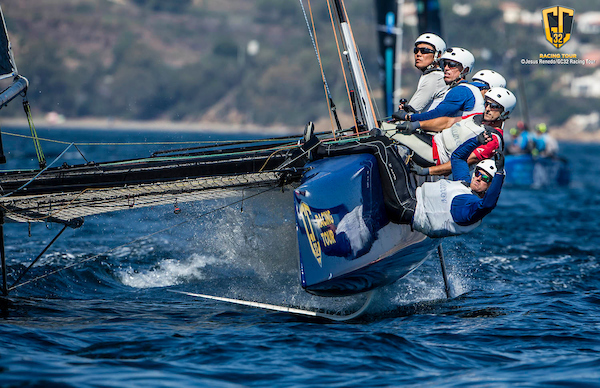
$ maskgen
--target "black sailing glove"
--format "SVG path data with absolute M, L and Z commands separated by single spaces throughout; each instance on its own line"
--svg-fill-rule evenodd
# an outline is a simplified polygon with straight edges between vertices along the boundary
M 413 163 L 411 165 L 411 171 L 418 175 L 422 176 L 426 176 L 429 175 L 429 168 L 425 168 L 420 166 Z
M 478 140 L 479 144 L 484 145 L 488 143 L 488 142 L 492 140 L 492 136 L 491 131 L 489 131 L 486 127 L 483 132 L 478 135 L 477 136 L 477 142 Z
M 392 116 L 395 120 L 400 121 L 406 121 L 409 113 L 404 110 L 399 110 L 395 112 L 394 112 Z
M 505 159 L 504 155 L 501 151 L 497 150 L 494 156 L 494 159 L 497 170 L 498 173 L 502 173 L 504 171 Z
M 420 122 L 410 122 L 406 121 L 396 125 L 396 130 L 400 133 L 404 135 L 410 135 L 415 133 L 420 126 Z

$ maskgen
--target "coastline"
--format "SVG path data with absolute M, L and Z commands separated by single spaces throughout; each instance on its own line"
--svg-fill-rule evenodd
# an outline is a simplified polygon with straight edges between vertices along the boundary
M 600 143 L 600 131 L 585 131 L 583 130 L 575 131 L 570 128 L 562 127 L 560 128 L 550 128 L 550 134 L 558 141 L 570 142 L 583 143 Z
M 34 120 L 34 124 L 36 128 L 50 129 L 54 128 L 62 130 L 76 129 L 93 130 L 143 131 L 194 132 L 217 133 L 231 134 L 238 133 L 258 134 L 281 135 L 302 135 L 303 128 L 281 125 L 265 126 L 261 126 L 254 124 L 237 124 L 218 122 L 177 122 L 165 120 L 141 121 L 129 120 L 93 118 L 85 119 L 70 119 L 62 121 L 51 121 L 43 119 Z M 0 121 L 1 127 L 25 128 L 29 127 L 26 119 L 14 118 L 5 118 Z
M 62 130 L 77 129 L 92 130 L 138 131 L 220 133 L 225 134 L 262 134 L 275 136 L 298 135 L 303 134 L 303 127 L 281 125 L 261 126 L 254 124 L 245 124 L 218 122 L 179 122 L 164 120 L 141 121 L 104 118 L 85 118 L 83 119 L 71 119 L 60 121 L 43 119 L 35 120 L 34 123 L 37 128 L 50 129 L 54 128 Z M 555 139 L 559 141 L 581 143 L 600 143 L 600 131 L 587 131 L 569 124 L 559 127 L 550 127 L 550 132 Z M 28 128 L 27 120 L 19 118 L 5 118 L 0 121 L 0 127 Z M 329 128 L 329 120 L 320 120 L 314 123 L 316 127 Z

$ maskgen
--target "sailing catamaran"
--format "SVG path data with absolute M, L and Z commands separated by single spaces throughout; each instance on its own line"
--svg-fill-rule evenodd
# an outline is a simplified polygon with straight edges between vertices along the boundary
M 138 207 L 170 204 L 214 198 L 243 197 L 245 190 L 260 188 L 267 190 L 283 186 L 292 187 L 295 210 L 299 251 L 299 270 L 301 285 L 308 292 L 322 296 L 345 296 L 368 292 L 396 281 L 409 274 L 440 247 L 440 241 L 411 230 L 410 226 L 387 222 L 377 162 L 371 154 L 350 155 L 311 160 L 310 155 L 322 142 L 341 142 L 363 136 L 380 126 L 369 91 L 360 54 L 354 40 L 343 0 L 329 0 L 331 14 L 337 24 L 349 80 L 356 93 L 351 93 L 355 125 L 351 130 L 342 131 L 327 87 L 327 99 L 332 113 L 333 133 L 330 139 L 323 133 L 312 136 L 312 124 L 308 125 L 303 139 L 293 136 L 242 142 L 221 143 L 198 147 L 157 152 L 148 158 L 54 167 L 61 155 L 47 165 L 40 148 L 38 153 L 40 168 L 35 170 L 4 171 L 0 173 L 0 235 L 2 259 L 2 293 L 6 295 L 19 284 L 8 285 L 2 224 L 6 220 L 25 223 L 50 221 L 64 226 L 53 241 L 68 227 L 75 228 L 82 227 L 86 216 Z M 27 80 L 17 73 L 5 27 L 5 41 L 2 61 L 10 66 L 4 77 L 13 77 L 15 82 L 0 95 L 4 104 L 20 95 L 26 100 Z M 195 294 L 191 295 L 298 313 L 304 310 Z M 365 222 L 365 213 L 370 215 L 372 233 L 368 237 L 356 229 L 356 225 Z M 348 243 L 348 239 L 359 239 L 361 244 Z M 32 129 L 32 137 L 37 148 L 39 143 Z M 363 312 L 370 298 L 364 307 L 350 317 Z

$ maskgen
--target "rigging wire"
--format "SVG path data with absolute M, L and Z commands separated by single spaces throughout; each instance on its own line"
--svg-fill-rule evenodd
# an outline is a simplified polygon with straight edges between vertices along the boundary
M 322 65 L 318 43 L 310 0 L 307 0 L 312 26 L 312 32 L 302 0 L 299 0 L 311 40 L 319 65 L 324 87 L 327 101 L 333 136 L 335 137 L 336 130 L 342 130 L 337 114 L 336 109 Z M 333 123 L 335 118 L 335 124 Z
M 242 199 L 235 201 L 213 209 L 191 218 L 143 236 L 137 238 L 128 242 L 112 248 L 105 251 L 84 259 L 36 277 L 27 281 L 11 287 L 7 291 L 11 291 L 33 282 L 43 279 L 47 277 L 79 265 L 86 262 L 91 261 L 116 250 L 130 245 L 167 231 L 174 228 L 184 225 L 190 222 L 224 209 L 266 193 L 277 188 L 279 186 L 274 186 L 249 196 L 242 197 Z
M 71 143 L 61 154 L 54 159 L 51 164 L 45 167 L 37 174 L 27 182 L 18 188 L 11 192 L 1 196 L 0 198 L 2 198 L 7 197 L 24 188 L 34 181 L 36 179 L 43 173 L 52 166 L 55 162 L 59 160 L 74 143 Z
M 249 140 L 229 141 L 218 141 L 210 140 L 200 141 L 202 140 L 195 141 L 149 142 L 70 142 L 52 139 L 38 137 L 39 140 L 59 144 L 73 144 L 79 146 L 123 146 L 146 145 L 162 145 L 195 144 L 213 144 L 218 147 L 222 143 L 229 143 L 233 145 L 240 143 L 259 143 L 277 140 L 281 138 L 270 138 Z M 2 135 L 24 138 L 29 139 L 34 139 L 34 137 L 26 135 L 3 131 L 0 131 Z M 295 135 L 288 138 L 296 138 L 299 136 Z
M 320 55 L 316 41 L 316 32 L 313 36 L 313 31 L 311 31 L 310 23 L 309 23 L 307 15 L 302 0 L 299 0 L 308 30 L 315 53 L 320 67 L 323 80 L 327 96 L 331 99 L 331 94 L 323 69 Z M 310 15 L 311 13 L 311 22 L 312 20 L 312 11 L 310 8 L 310 0 L 308 0 Z M 314 28 L 314 21 L 313 23 L 313 30 Z
M 214 156 L 214 154 L 208 153 L 204 155 L 193 154 L 185 155 L 165 156 L 161 157 L 156 155 L 172 152 L 189 151 L 196 149 L 219 147 L 221 144 L 229 146 L 233 146 L 240 144 L 266 143 L 276 141 L 296 139 L 298 135 L 276 138 L 272 138 L 249 140 L 214 142 L 216 141 L 162 142 L 143 142 L 121 143 L 70 143 L 57 140 L 40 138 L 40 140 L 62 144 L 67 144 L 75 147 L 84 160 L 88 163 L 90 163 L 78 146 L 96 146 L 121 145 L 125 146 L 134 145 L 180 144 L 189 144 L 208 143 L 208 146 L 203 146 L 178 150 L 162 151 L 155 152 L 151 157 L 119 161 L 99 163 L 105 166 L 114 166 L 139 162 L 149 161 L 156 162 L 178 160 L 195 159 L 203 156 L 207 157 Z M 270 147 L 264 148 L 263 151 L 275 150 L 274 153 L 292 148 L 296 143 L 289 143 L 287 144 L 274 144 Z M 254 152 L 256 150 L 246 150 L 235 152 L 221 152 L 218 156 L 237 156 Z M 32 136 L 17 134 L 8 132 L 0 131 L 1 134 L 25 138 L 32 138 Z M 54 164 L 55 160 L 52 164 L 43 169 L 44 171 Z M 32 181 L 36 179 L 41 173 L 33 177 Z M 31 184 L 30 180 L 26 185 Z M 5 195 L 6 197 L 12 193 Z M 25 186 L 18 189 L 19 190 Z
M 367 73 L 364 67 L 364 63 L 353 34 L 351 32 L 350 36 L 352 39 L 352 45 L 358 56 L 359 62 L 361 66 L 362 70 L 361 74 L 354 76 L 359 76 L 362 78 L 364 85 L 368 85 L 365 74 Z M 369 104 L 372 112 L 374 112 L 373 104 L 373 100 L 371 97 L 371 91 L 368 86 L 366 91 L 367 95 L 363 97 L 368 100 L 368 104 Z M 342 8 L 344 12 L 346 22 L 350 27 L 350 24 L 345 5 Z M 363 112 L 365 115 L 364 119 L 367 120 L 366 112 Z M 375 127 L 379 127 L 376 121 L 375 123 Z M 344 0 L 340 0 L 342 4 Z M 357 133 L 358 131 L 358 125 L 357 127 Z M 328 0 L 328 5 L 329 3 L 330 0 Z

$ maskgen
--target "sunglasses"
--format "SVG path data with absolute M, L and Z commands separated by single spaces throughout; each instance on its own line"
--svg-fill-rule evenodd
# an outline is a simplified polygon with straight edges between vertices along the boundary
M 428 48 L 422 47 L 415 47 L 413 51 L 415 55 L 416 54 L 419 53 L 419 50 L 423 55 L 428 54 L 434 54 L 435 52 L 436 51 Z
M 491 109 L 495 110 L 499 110 L 503 111 L 503 106 L 494 102 L 487 100 L 485 101 L 485 105 L 490 107 Z
M 482 172 L 482 170 L 478 169 L 475 172 L 475 176 L 480 178 L 483 182 L 487 183 L 491 182 L 492 178 L 492 177 Z
M 445 60 L 443 63 L 443 67 L 456 68 L 460 66 L 461 67 L 463 66 L 460 63 L 452 61 Z
M 490 85 L 486 82 L 478 79 L 473 79 L 473 82 L 478 82 L 483 84 L 483 86 L 479 86 L 479 89 L 482 90 L 487 90 L 491 89 Z

